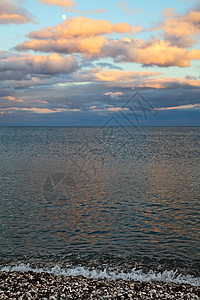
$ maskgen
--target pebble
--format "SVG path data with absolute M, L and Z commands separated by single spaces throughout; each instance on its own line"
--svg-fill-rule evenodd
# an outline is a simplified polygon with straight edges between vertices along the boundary
M 156 294 L 156 290 L 155 289 L 151 289 L 153 290 L 150 290 L 150 294 Z
M 188 285 L 184 284 L 184 285 L 172 283 L 156 282 L 139 282 L 119 280 L 111 280 L 109 281 L 101 279 L 87 279 L 81 276 L 75 277 L 57 276 L 52 274 L 46 273 L 22 272 L 0 272 L 0 299 L 17 299 L 40 300 L 38 299 L 47 300 L 60 300 L 83 299 L 87 300 L 104 299 L 112 300 L 133 299 L 140 299 L 144 300 L 155 299 L 163 299 L 196 300 L 200 299 L 200 287 Z

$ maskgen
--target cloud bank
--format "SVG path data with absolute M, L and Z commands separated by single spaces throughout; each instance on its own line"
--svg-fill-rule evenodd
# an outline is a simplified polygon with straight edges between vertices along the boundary
M 194 36 L 200 32 L 200 13 L 192 10 L 181 16 L 174 15 L 171 11 L 165 13 L 166 20 L 161 28 L 163 31 L 163 39 L 153 38 L 147 40 L 137 39 L 130 36 L 142 31 L 142 27 L 138 26 L 132 26 L 127 23 L 121 23 L 113 24 L 106 20 L 95 20 L 81 16 L 76 18 L 71 18 L 54 27 L 49 26 L 37 31 L 29 33 L 29 40 L 17 45 L 15 49 L 19 51 L 24 51 L 29 50 L 45 52 L 55 52 L 65 54 L 71 54 L 76 53 L 89 58 L 99 59 L 102 58 L 111 58 L 116 62 L 129 62 L 138 63 L 145 66 L 153 66 L 155 65 L 163 67 L 175 66 L 180 67 L 190 67 L 191 61 L 200 59 L 200 50 L 196 49 L 187 49 L 195 43 Z M 125 34 L 129 36 L 118 39 L 113 39 L 111 35 L 116 34 Z

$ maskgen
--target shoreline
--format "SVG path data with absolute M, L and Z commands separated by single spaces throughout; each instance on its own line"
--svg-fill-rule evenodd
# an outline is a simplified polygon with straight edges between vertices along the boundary
M 190 300 L 200 299 L 200 287 L 187 284 L 180 284 L 168 282 L 154 281 L 149 282 L 117 279 L 118 280 L 94 279 L 89 279 L 82 276 L 73 277 L 71 276 L 56 275 L 44 272 L 40 273 L 29 271 L 30 272 L 8 271 L 10 272 L 0 271 L 0 299 L 29 299 L 27 300 L 36 299 L 50 300 L 75 299 L 180 299 L 192 299 Z

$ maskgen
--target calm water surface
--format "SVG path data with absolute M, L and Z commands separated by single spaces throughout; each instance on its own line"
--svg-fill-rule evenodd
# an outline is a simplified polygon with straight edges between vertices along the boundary
M 119 275 L 124 278 L 145 279 L 158 277 L 164 280 L 174 280 L 174 278 L 200 284 L 200 151 L 200 128 L 191 127 L 147 128 L 99 128 L 41 127 L 0 127 L 0 268 L 7 266 L 24 269 L 45 268 L 68 274 L 80 274 L 91 277 L 107 277 L 114 278 Z

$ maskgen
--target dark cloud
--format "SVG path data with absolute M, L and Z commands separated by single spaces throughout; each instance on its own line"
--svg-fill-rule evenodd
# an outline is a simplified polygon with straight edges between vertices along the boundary
M 1 110 L 0 125 L 10 124 L 15 125 L 47 125 L 90 126 L 95 125 L 101 126 L 114 115 L 122 124 L 127 125 L 123 116 L 117 111 L 107 109 L 117 107 L 122 107 L 135 92 L 127 88 L 115 88 L 109 89 L 102 85 L 87 85 L 87 87 L 80 86 L 57 88 L 53 88 L 42 87 L 37 94 L 38 98 L 42 101 L 48 100 L 48 104 L 37 102 L 36 96 L 36 88 L 26 94 L 19 91 L 15 94 L 16 98 L 24 97 L 25 102 L 19 103 L 4 99 L 5 103 L 6 111 Z M 178 106 L 183 105 L 199 103 L 198 96 L 200 92 L 200 88 L 192 89 L 173 89 L 167 92 L 164 90 L 144 90 L 140 89 L 139 91 L 146 101 L 143 105 L 149 104 L 149 107 L 165 107 L 174 106 L 174 102 Z M 166 126 L 199 125 L 199 110 L 188 110 L 180 110 L 159 111 L 155 115 L 153 110 L 148 111 L 146 117 L 140 113 L 140 126 L 147 125 L 157 126 L 160 125 Z M 122 91 L 124 95 L 120 97 L 117 101 L 103 94 L 109 92 L 115 93 Z M 134 123 L 134 114 L 128 114 Z M 128 104 L 134 106 L 134 102 Z M 77 107 L 80 111 L 74 111 Z M 9 102 L 9 106 L 5 101 Z

